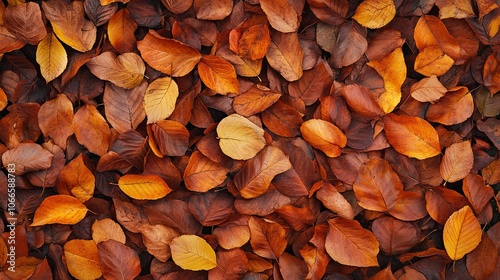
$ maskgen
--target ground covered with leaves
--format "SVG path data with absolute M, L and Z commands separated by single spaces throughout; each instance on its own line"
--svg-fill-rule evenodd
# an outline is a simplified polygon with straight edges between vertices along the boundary
M 499 221 L 500 143 L 500 1 L 490 0 L 244 0 L 56 0 L 29 2 L 10 0 L 0 2 L 0 143 L 0 206 L 3 210 L 0 245 L 0 279 L 412 279 L 496 279 L 500 273 L 500 226 Z

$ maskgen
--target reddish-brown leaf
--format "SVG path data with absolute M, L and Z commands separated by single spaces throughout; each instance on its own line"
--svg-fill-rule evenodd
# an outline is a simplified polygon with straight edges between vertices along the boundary
M 259 113 L 265 110 L 277 102 L 281 96 L 281 92 L 273 91 L 268 88 L 264 86 L 258 85 L 253 85 L 250 89 L 234 98 L 233 105 L 234 110 L 239 114 L 248 117 L 255 114 Z
M 322 21 L 334 26 L 343 23 L 346 19 L 349 8 L 349 4 L 347 0 L 332 1 L 320 0 L 307 0 L 308 5 L 309 4 L 310 8 L 316 17 Z
M 175 121 L 167 120 L 162 120 L 148 126 L 149 144 L 155 154 L 160 157 L 167 156 L 181 156 L 185 154 L 189 146 L 189 132 L 185 126 Z
M 316 193 L 316 197 L 320 200 L 325 207 L 330 210 L 337 214 L 341 217 L 348 219 L 353 219 L 355 215 L 352 205 L 347 201 L 345 197 L 341 194 L 339 192 L 332 184 L 327 181 L 320 181 L 313 186 L 313 188 L 320 188 Z M 320 184 L 320 186 L 316 185 Z
M 367 50 L 368 44 L 366 37 L 366 29 L 357 23 L 352 21 L 353 22 L 347 22 L 341 25 L 337 37 L 334 51 L 335 55 L 333 57 L 333 67 L 339 68 L 350 65 L 358 61 Z
M 294 32 L 290 33 L 283 33 L 275 31 L 271 33 L 271 42 L 266 55 L 266 58 L 270 66 L 276 70 L 288 81 L 296 81 L 302 76 L 303 72 L 302 66 L 303 58 L 303 52 L 299 42 L 297 33 Z
M 463 185 L 462 187 L 464 194 L 467 198 L 472 206 L 473 210 L 479 215 L 484 208 L 494 195 L 494 190 L 489 186 L 485 185 L 483 178 L 479 175 L 475 173 L 469 173 L 463 180 Z
M 315 102 L 321 97 L 325 95 L 330 88 L 331 84 L 331 79 L 329 74 L 324 63 L 319 63 L 313 70 L 305 71 L 300 79 L 289 84 L 288 89 L 290 96 L 299 98 L 303 100 L 306 106 L 312 105 Z
M 147 225 L 145 228 L 141 229 L 142 238 L 148 252 L 160 261 L 165 262 L 170 259 L 171 255 L 169 244 L 173 239 L 179 236 L 179 233 L 175 230 L 169 227 L 162 225 L 158 224 L 156 225 Z
M 78 142 L 87 148 L 91 152 L 101 156 L 107 152 L 111 137 L 111 133 L 106 121 L 96 108 L 95 106 L 87 104 L 79 108 L 74 117 L 72 123 L 76 138 Z
M 297 31 L 299 24 L 299 19 L 298 14 L 300 15 L 289 2 L 288 0 L 261 0 L 260 3 L 262 9 L 266 15 L 268 19 L 271 26 L 278 31 L 285 33 L 293 32 Z
M 199 151 L 196 151 L 190 156 L 188 165 L 187 165 L 183 176 L 186 187 L 189 190 L 199 192 L 206 192 L 220 185 L 226 179 L 226 175 L 229 171 L 228 169 L 213 161 L 206 157 Z
M 369 90 L 365 87 L 353 84 L 355 85 L 349 85 L 342 87 L 341 92 L 346 100 L 348 106 L 355 112 L 363 116 L 372 118 L 384 115 L 383 111 L 379 104 L 376 102 L 375 98 Z
M 288 137 L 292 137 L 300 135 L 300 127 L 303 122 L 301 115 L 297 110 L 290 106 L 280 101 L 278 101 L 267 109 L 261 113 L 262 120 L 265 126 L 274 133 L 281 136 Z
M 238 248 L 227 251 L 217 251 L 216 254 L 217 267 L 209 271 L 209 279 L 219 280 L 234 279 L 240 279 L 241 276 L 248 271 L 249 267 L 249 261 L 244 251 Z
M 473 98 L 467 87 L 460 86 L 451 90 L 434 104 L 430 105 L 426 113 L 426 119 L 432 122 L 437 122 L 446 125 L 452 125 L 464 122 L 466 120 L 471 116 L 474 110 L 474 103 Z
M 73 130 L 72 123 L 74 114 L 73 113 L 73 106 L 65 94 L 59 94 L 55 99 L 45 102 L 40 108 L 38 112 L 38 117 L 40 129 L 41 129 L 45 136 L 48 136 L 54 139 L 54 143 L 66 150 L 66 144 L 67 138 L 73 134 Z
M 249 221 L 248 225 L 250 229 L 250 244 L 254 251 L 254 253 L 262 257 L 270 259 L 277 259 L 281 256 L 285 249 L 287 244 L 285 237 L 285 230 L 280 224 L 273 222 L 264 220 L 260 218 L 251 217 Z
M 440 166 L 440 173 L 443 179 L 447 182 L 455 182 L 464 178 L 469 173 L 473 166 L 474 162 L 474 157 L 470 141 L 466 141 L 453 144 L 446 149 Z
M 221 20 L 228 16 L 231 12 L 233 7 L 233 1 L 229 0 L 194 0 L 193 6 L 196 12 L 196 17 L 200 19 L 209 20 Z
M 39 4 L 32 2 L 28 2 L 26 3 L 21 3 L 18 5 L 7 5 L 3 14 L 3 26 L 13 35 L 19 40 L 32 45 L 37 45 L 47 34 L 42 17 L 41 9 Z
M 213 226 L 218 225 L 224 222 L 234 212 L 233 209 L 234 197 L 233 197 L 227 193 L 219 192 L 205 192 L 207 193 L 197 194 L 192 196 L 189 200 L 189 208 L 191 212 L 196 218 L 203 226 Z
M 80 154 L 63 168 L 60 173 L 57 180 L 56 189 L 59 194 L 71 195 L 77 198 L 82 202 L 89 200 L 93 196 L 94 192 L 95 182 L 95 177 L 91 170 L 86 166 L 91 164 L 86 157 Z
M 203 56 L 198 64 L 198 71 L 201 79 L 206 86 L 218 93 L 224 95 L 230 93 L 238 93 L 239 83 L 236 77 L 236 72 L 233 66 L 226 60 L 219 56 L 213 55 L 207 55 Z
M 468 205 L 467 199 L 458 193 L 452 190 L 440 187 L 436 187 L 428 190 L 425 195 L 426 204 L 426 208 L 429 214 L 434 220 L 443 225 L 445 224 L 450 215 L 457 211 L 466 205 Z
M 495 269 L 497 265 L 498 255 L 498 250 L 496 247 L 494 242 L 489 238 L 487 234 L 483 233 L 482 236 L 481 241 L 477 247 L 471 252 L 467 256 L 466 262 L 467 270 L 471 276 L 475 279 L 489 279 L 488 277 L 492 274 Z
M 132 279 L 139 275 L 141 269 L 139 257 L 136 251 L 129 247 L 115 240 L 109 240 L 97 244 L 99 252 L 101 269 L 103 273 L 103 277 L 110 279 Z
M 51 166 L 51 162 L 53 157 L 53 154 L 39 145 L 34 143 L 21 143 L 16 147 L 3 153 L 2 156 L 2 163 L 6 168 L 10 165 L 15 167 L 8 167 L 15 175 L 21 175 L 27 172 L 32 171 L 47 169 Z
M 250 240 L 250 233 L 248 225 L 249 216 L 239 215 L 234 218 L 220 225 L 214 229 L 213 234 L 216 238 L 220 246 L 225 249 L 228 250 L 241 247 Z
M 381 250 L 391 255 L 398 255 L 407 251 L 414 247 L 414 246 L 420 242 L 420 234 L 419 229 L 409 222 L 404 222 L 387 216 L 383 216 L 374 220 L 372 226 L 372 231 L 379 243 Z
M 161 0 L 162 4 L 171 12 L 175 14 L 180 14 L 186 12 L 193 4 L 193 0 Z

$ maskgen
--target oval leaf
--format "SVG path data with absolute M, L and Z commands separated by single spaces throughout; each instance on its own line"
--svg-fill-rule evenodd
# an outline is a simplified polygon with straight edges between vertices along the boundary
M 241 160 L 249 159 L 255 156 L 259 151 L 263 149 L 266 143 L 264 136 L 264 130 L 249 120 L 242 116 L 237 114 L 232 114 L 221 120 L 216 129 L 219 140 L 220 138 L 219 145 L 224 154 L 234 159 Z
M 108 28 L 107 32 L 109 37 L 110 42 L 116 50 L 120 53 L 133 52 L 136 44 L 135 32 L 138 26 L 136 22 L 131 18 L 130 13 L 126 8 L 121 9 L 111 17 L 108 23 Z
M 420 159 L 430 158 L 440 154 L 440 150 L 439 137 L 436 130 L 426 121 L 418 117 L 390 114 L 383 117 L 384 125 L 384 129 L 388 142 L 393 146 L 396 151 L 409 157 Z
M 68 195 L 53 195 L 44 199 L 36 211 L 31 226 L 39 226 L 49 224 L 63 224 L 74 225 L 81 221 L 85 216 L 87 212 L 87 207 L 76 198 Z
M 380 28 L 384 26 L 390 22 L 394 17 L 396 13 L 396 8 L 392 0 L 364 0 L 356 9 L 355 14 L 351 17 L 363 26 L 368 28 L 375 29 Z
M 40 128 L 44 135 L 54 139 L 54 143 L 66 150 L 66 144 L 68 137 L 74 133 L 72 123 L 74 116 L 72 103 L 65 94 L 58 94 L 56 98 L 46 102 L 41 106 L 38 115 L 38 120 Z
M 165 196 L 172 191 L 165 182 L 162 178 L 157 175 L 144 175 L 128 174 L 121 177 L 118 182 L 118 185 L 123 192 L 132 198 L 142 200 L 154 200 L 159 199 Z
M 83 153 L 79 155 L 65 166 L 61 171 L 58 176 L 56 186 L 56 190 L 61 194 L 73 195 L 77 198 L 83 203 L 93 197 L 95 184 L 95 179 L 94 175 L 85 164 Z
M 235 69 L 231 63 L 219 56 L 213 55 L 207 55 L 203 56 L 198 64 L 198 71 L 201 79 L 206 86 L 218 93 L 224 95 L 228 93 L 238 93 L 239 84 L 236 77 L 236 73 Z
M 148 127 L 149 143 L 153 151 L 157 150 L 161 154 L 157 155 L 163 157 L 164 155 L 173 156 L 183 156 L 186 152 L 189 146 L 189 140 L 190 134 L 186 127 L 180 123 L 175 121 L 167 120 L 162 120 L 155 123 Z
M 411 96 L 415 99 L 421 102 L 432 102 L 436 101 L 445 95 L 447 90 L 440 82 L 434 74 L 428 78 L 425 78 L 416 83 L 411 86 Z
M 146 91 L 147 82 L 143 81 L 139 86 L 131 89 L 125 89 L 106 82 L 103 98 L 107 120 L 119 133 L 123 133 L 128 130 L 135 130 L 144 119 L 146 115 L 145 109 L 143 103 L 144 96 Z
M 111 239 L 119 242 L 125 245 L 126 237 L 124 232 L 120 225 L 111 219 L 109 218 L 103 218 L 105 219 L 95 221 L 92 226 L 92 238 L 96 244 L 106 241 L 111 240 Z
M 101 264 L 101 270 L 105 279 L 133 279 L 139 275 L 141 271 L 141 267 L 139 257 L 136 251 L 129 247 L 115 240 L 109 240 L 97 244 L 100 256 Z
M 445 223 L 443 233 L 443 240 L 446 251 L 452 260 L 458 260 L 464 257 L 468 253 L 475 249 L 480 244 L 482 233 L 481 227 L 471 208 L 469 206 L 465 206 L 452 214 Z
M 451 90 L 434 104 L 430 105 L 426 113 L 426 119 L 432 122 L 437 122 L 446 125 L 452 125 L 461 123 L 471 117 L 474 110 L 474 103 L 473 98 L 467 87 L 461 86 Z
M 320 119 L 312 119 L 303 123 L 300 128 L 301 133 L 305 140 L 314 147 L 322 151 L 329 157 L 338 157 L 342 153 L 342 149 L 347 145 L 347 139 L 345 135 L 338 127 L 331 123 Z
M 263 86 L 258 85 L 254 85 L 246 92 L 235 97 L 233 103 L 233 108 L 237 113 L 246 117 L 259 113 L 265 110 L 271 106 L 278 101 L 281 96 L 279 92 L 270 90 L 270 89 Z
M 107 152 L 111 136 L 111 132 L 107 123 L 103 116 L 98 111 L 94 105 L 86 104 L 79 109 L 74 116 L 73 121 L 73 127 L 77 141 L 87 148 L 91 152 L 101 156 Z
M 217 163 L 212 161 L 208 158 L 204 156 L 201 152 L 195 151 L 191 156 L 185 170 L 183 178 L 187 189 L 192 191 L 201 192 L 206 192 L 218 186 L 223 183 L 229 170 L 223 166 Z
M 179 93 L 178 85 L 174 80 L 169 77 L 165 77 L 163 78 L 159 78 L 153 81 L 148 87 L 144 96 L 144 106 L 148 119 L 147 124 L 158 122 L 167 118 L 171 115 L 175 108 L 176 101 L 178 97 Z
M 470 141 L 463 141 L 465 142 L 455 143 L 446 149 L 440 165 L 440 172 L 441 176 L 445 181 L 450 183 L 458 181 L 462 179 L 467 176 L 472 168 L 474 163 L 474 157 Z
M 294 32 L 290 33 L 283 33 L 274 31 L 271 35 L 271 42 L 266 55 L 266 58 L 270 66 L 276 70 L 288 81 L 296 81 L 302 76 L 303 72 L 302 66 L 303 56 L 303 52 L 299 42 L 297 33 Z
M 260 3 L 262 9 L 266 15 L 268 19 L 271 26 L 275 29 L 283 33 L 295 32 L 298 29 L 299 23 L 297 12 L 288 0 L 261 0 Z
M 173 238 L 179 237 L 179 233 L 175 230 L 169 227 L 159 224 L 156 225 L 148 225 L 143 229 L 141 231 L 143 242 L 146 247 L 148 252 L 160 261 L 165 262 L 171 257 L 171 253 L 169 245 Z
M 49 34 L 38 44 L 36 54 L 36 60 L 40 67 L 40 71 L 42 75 L 45 79 L 47 83 L 58 77 L 65 70 L 68 60 L 66 52 L 63 46 L 56 37 L 53 33 Z
M 34 143 L 21 143 L 16 147 L 7 151 L 2 154 L 2 161 L 5 166 L 9 164 L 15 164 L 14 173 L 16 175 L 21 175 L 27 172 L 32 171 L 46 169 L 50 167 L 52 162 L 53 154 L 39 145 Z
M 250 229 L 250 244 L 254 251 L 254 253 L 262 257 L 270 259 L 278 259 L 283 253 L 286 248 L 287 242 L 285 238 L 286 231 L 280 224 L 273 222 L 268 222 L 262 219 L 254 217 L 251 217 L 248 222 L 248 226 Z
M 217 266 L 215 251 L 212 248 L 203 238 L 195 235 L 183 235 L 173 239 L 170 243 L 170 247 L 173 261 L 183 269 L 196 271 L 203 270 L 209 270 Z
M 64 255 L 67 267 L 71 275 L 78 279 L 96 279 L 101 277 L 102 273 L 100 267 L 100 259 L 99 252 L 97 248 L 96 244 L 93 240 L 73 239 L 64 244 Z
M 379 252 L 379 244 L 373 233 L 361 226 L 358 221 L 345 219 L 340 217 L 328 220 L 329 226 L 329 230 L 326 237 L 325 246 L 327 252 L 333 259 L 341 264 L 352 266 L 366 267 L 373 266 L 378 266 L 377 255 Z
M 144 62 L 140 56 L 131 52 L 117 56 L 109 51 L 103 53 L 87 62 L 86 64 L 90 71 L 100 79 L 109 81 L 118 86 L 126 89 L 130 89 L 140 85 L 143 81 L 145 70 Z

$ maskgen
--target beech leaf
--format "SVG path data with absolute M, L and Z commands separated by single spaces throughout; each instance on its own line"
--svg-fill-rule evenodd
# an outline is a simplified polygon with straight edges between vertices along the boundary
M 197 271 L 202 270 L 209 270 L 217 266 L 216 256 L 215 252 L 205 240 L 205 239 L 195 235 L 182 235 L 175 238 L 169 243 L 173 261 L 179 266 L 184 269 Z

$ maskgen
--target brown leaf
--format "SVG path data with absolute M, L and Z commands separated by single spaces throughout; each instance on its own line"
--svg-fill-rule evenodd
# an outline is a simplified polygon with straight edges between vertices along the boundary
M 333 124 L 329 122 L 318 119 L 312 119 L 303 123 L 300 128 L 301 133 L 305 140 L 314 147 L 322 151 L 329 157 L 336 157 L 340 155 L 347 142 L 347 139 L 345 135 L 338 127 Z
M 110 42 L 117 51 L 121 54 L 134 51 L 136 43 L 136 39 L 134 33 L 137 28 L 137 24 L 130 16 L 128 9 L 124 8 L 121 9 L 111 17 L 108 23 L 108 27 L 107 31 L 109 38 Z
M 378 266 L 377 255 L 379 252 L 379 244 L 376 238 L 369 230 L 365 229 L 355 220 L 350 220 L 339 217 L 327 221 L 329 225 L 329 230 L 327 235 L 325 244 L 326 250 L 333 260 L 345 265 L 365 267 L 374 266 Z
M 99 0 L 90 0 L 88 1 L 84 1 L 84 7 L 85 13 L 94 24 L 95 26 L 99 26 L 103 25 L 108 22 L 111 17 L 117 12 L 118 8 L 118 3 L 112 3 L 108 5 L 102 5 Z
M 171 255 L 169 244 L 174 238 L 180 236 L 178 232 L 171 228 L 159 224 L 157 225 L 149 225 L 142 229 L 141 232 L 144 244 L 146 247 L 148 252 L 160 261 L 165 262 L 170 259 Z
M 162 4 L 171 12 L 175 14 L 180 14 L 186 12 L 193 4 L 193 0 L 161 0 Z
M 163 120 L 152 124 L 148 126 L 149 144 L 155 154 L 162 157 L 166 155 L 169 156 L 181 156 L 185 154 L 189 146 L 189 138 L 190 134 L 186 127 L 179 123 L 174 121 L 168 120 Z
M 355 22 L 346 22 L 340 26 L 337 37 L 334 51 L 335 55 L 333 58 L 333 65 L 335 68 L 339 68 L 350 65 L 358 61 L 367 50 L 368 44 L 366 37 L 366 29 Z
M 270 43 L 271 38 L 267 20 L 265 16 L 259 15 L 255 15 L 248 18 L 229 32 L 229 49 L 233 51 L 243 59 L 258 60 L 264 58 Z M 238 73 L 238 67 L 236 67 Z
M 421 192 L 408 192 L 402 192 L 402 197 L 398 200 L 395 206 L 390 210 L 389 209 L 389 214 L 398 219 L 405 221 L 414 221 L 425 217 L 428 213 L 426 209 L 426 205 L 424 197 Z
M 145 62 L 155 69 L 163 73 L 177 77 L 186 75 L 193 70 L 196 65 L 201 59 L 201 55 L 198 51 L 191 47 L 176 40 L 165 38 L 161 36 L 153 30 L 150 30 L 143 40 L 137 42 L 137 46 Z
M 372 230 L 380 245 L 381 250 L 391 255 L 398 255 L 407 251 L 414 247 L 414 246 L 420 242 L 420 234 L 419 229 L 409 222 L 404 222 L 387 216 L 383 216 L 374 220 L 372 226 Z
M 266 15 L 268 19 L 271 26 L 278 31 L 285 33 L 293 32 L 297 31 L 299 24 L 298 12 L 294 8 L 289 2 L 288 0 L 261 0 L 260 3 L 262 9 Z
M 103 277 L 110 279 L 132 279 L 139 275 L 141 271 L 140 261 L 136 251 L 125 245 L 115 240 L 109 240 L 97 244 L 98 250 L 99 250 L 101 270 L 103 273 Z
M 234 109 L 237 113 L 246 117 L 259 113 L 265 110 L 277 102 L 281 96 L 281 92 L 273 91 L 266 87 L 257 84 L 251 87 L 250 89 L 234 98 L 233 105 Z
M 47 169 L 51 166 L 51 161 L 54 155 L 39 145 L 34 143 L 21 143 L 16 147 L 2 154 L 2 161 L 5 167 L 12 164 L 14 168 L 9 167 L 9 169 L 13 169 L 13 174 L 17 175 L 21 175 L 27 172 L 32 171 Z
M 254 253 L 262 257 L 270 259 L 278 259 L 282 254 L 286 248 L 287 243 L 285 237 L 285 230 L 282 226 L 277 223 L 273 222 L 269 222 L 265 220 L 259 218 L 251 217 L 249 221 L 248 225 L 250 229 L 250 244 L 254 251 Z
M 34 103 L 16 103 L 11 105 L 6 109 L 10 112 L 6 116 L 0 119 L 0 127 L 3 127 L 0 131 L 0 139 L 7 147 L 12 148 L 16 147 L 22 142 L 26 140 L 36 141 L 41 133 L 38 123 L 37 115 L 41 105 Z
M 238 91 L 239 83 L 236 77 L 236 72 L 233 66 L 227 61 L 221 57 L 214 55 L 207 55 L 203 56 L 198 64 L 198 71 L 201 79 L 206 86 L 218 93 L 224 95 L 230 93 L 237 93 Z
M 74 49 L 81 52 L 85 52 L 91 50 L 96 40 L 96 27 L 92 22 L 85 19 L 84 14 L 83 2 L 78 1 L 74 2 L 69 2 L 50 0 L 51 1 L 42 2 L 42 7 L 48 20 L 50 21 L 54 32 L 60 40 Z
M 369 90 L 365 87 L 353 84 L 355 85 L 349 85 L 342 87 L 341 92 L 346 100 L 348 106 L 355 112 L 363 116 L 372 118 L 384 115 L 384 112 L 380 106 L 376 101 L 375 98 Z
M 494 190 L 489 186 L 485 185 L 483 178 L 479 175 L 475 173 L 469 173 L 463 180 L 463 184 L 462 188 L 465 195 L 469 201 L 473 209 L 478 215 L 486 207 L 488 203 L 494 195 Z
M 233 209 L 234 197 L 233 197 L 227 193 L 217 192 L 205 192 L 207 193 L 193 195 L 189 200 L 189 208 L 191 212 L 203 226 L 213 226 L 218 225 L 224 222 L 233 213 Z
M 484 65 L 483 72 L 483 76 L 484 84 L 490 91 L 492 95 L 499 91 L 500 91 L 500 86 L 498 86 L 498 85 L 500 81 L 500 75 L 498 74 L 499 68 L 498 63 L 499 65 L 500 59 L 500 52 L 496 51 L 489 55 Z
M 297 97 L 303 100 L 306 106 L 312 105 L 315 102 L 321 97 L 325 95 L 331 86 L 331 78 L 326 68 L 324 63 L 319 63 L 314 69 L 304 72 L 301 78 L 297 81 L 290 83 L 288 87 L 289 95 L 293 97 Z
M 428 78 L 425 78 L 416 83 L 411 86 L 411 96 L 415 99 L 421 102 L 434 102 L 444 96 L 447 90 L 440 82 L 434 74 Z
M 343 23 L 346 19 L 349 8 L 349 4 L 347 0 L 332 1 L 318 0 L 307 0 L 308 5 L 309 4 L 310 8 L 316 17 L 322 21 L 334 26 Z
M 248 225 L 248 216 L 239 215 L 232 217 L 236 217 L 220 225 L 214 229 L 213 234 L 216 238 L 220 246 L 225 249 L 228 250 L 241 247 L 250 240 L 250 233 Z
M 458 43 L 454 37 L 450 34 L 441 20 L 434 16 L 430 15 L 425 15 L 420 17 L 415 27 L 414 36 L 415 41 L 417 48 L 421 51 L 428 47 L 435 46 L 442 50 L 443 53 L 453 60 L 455 60 L 459 57 L 460 47 Z M 441 75 L 436 74 L 437 76 Z
M 275 31 L 271 33 L 271 42 L 266 55 L 266 58 L 270 66 L 276 70 L 288 81 L 296 81 L 302 76 L 303 72 L 302 68 L 303 52 L 299 42 L 297 33 L 294 32 L 290 33 L 283 33 Z
M 267 109 L 261 113 L 262 120 L 264 124 L 269 130 L 278 135 L 286 137 L 294 137 L 300 135 L 300 127 L 303 122 L 301 115 L 297 110 L 290 106 L 280 101 L 278 101 Z
M 13 35 L 19 40 L 32 45 L 37 45 L 42 39 L 46 37 L 47 33 L 42 17 L 41 10 L 39 4 L 32 2 L 22 3 L 19 5 L 7 5 L 3 14 L 3 26 Z
M 268 146 L 262 150 L 254 157 L 245 163 L 239 172 L 234 177 L 234 183 L 241 196 L 247 199 L 258 197 L 267 191 L 271 181 L 276 175 L 286 171 L 292 167 L 292 166 L 287 156 L 279 148 Z
M 144 77 L 145 67 L 144 63 L 140 56 L 134 53 L 127 53 L 117 56 L 111 52 L 105 52 L 87 62 L 86 64 L 90 71 L 96 76 L 101 79 L 109 81 L 118 86 L 126 89 L 130 89 L 139 86 L 142 82 Z
M 209 271 L 209 279 L 220 280 L 240 279 L 243 274 L 248 271 L 249 267 L 249 261 L 244 251 L 238 248 L 227 251 L 217 251 L 216 253 L 217 267 Z
M 233 7 L 233 2 L 230 0 L 194 0 L 193 6 L 196 12 L 196 16 L 198 19 L 211 20 L 221 20 L 228 16 L 231 12 Z
M 467 270 L 474 279 L 487 279 L 493 272 L 497 264 L 498 256 L 498 250 L 495 245 L 493 241 L 489 238 L 487 234 L 483 233 L 482 236 L 481 241 L 477 247 L 471 252 L 467 256 L 466 262 Z
M 343 195 L 339 193 L 339 192 L 332 184 L 327 181 L 320 181 L 313 186 L 313 188 L 319 187 L 319 189 L 316 193 L 316 197 L 322 202 L 323 206 L 337 214 L 341 217 L 348 219 L 353 219 L 355 215 L 353 208 Z M 317 186 L 318 183 L 321 186 Z
M 431 104 L 428 109 L 426 115 L 426 119 L 432 122 L 437 122 L 446 125 L 451 125 L 461 123 L 468 119 L 472 114 L 474 110 L 474 103 L 472 95 L 466 87 L 461 86 L 451 90 L 437 102 L 435 104 Z
M 458 193 L 452 190 L 440 187 L 435 187 L 428 190 L 425 195 L 426 204 L 426 208 L 429 214 L 434 220 L 443 225 L 444 225 L 451 214 L 468 204 L 467 199 Z
M 201 153 L 199 151 L 195 151 L 189 159 L 189 162 L 186 168 L 183 176 L 186 187 L 189 190 L 199 192 L 206 192 L 220 185 L 226 179 L 226 175 L 229 171 L 228 169 L 215 162 L 212 161 L 206 157 Z
M 126 242 L 126 237 L 120 225 L 111 219 L 106 218 L 104 219 L 95 221 L 92 226 L 92 238 L 96 244 L 106 241 L 111 240 L 115 240 L 123 244 Z
M 73 106 L 70 100 L 63 94 L 59 94 L 55 99 L 45 102 L 40 108 L 38 112 L 38 119 L 40 128 L 44 135 L 53 138 L 55 143 L 62 148 L 66 150 L 66 144 L 68 137 L 74 133 L 72 125 L 73 117 Z
M 89 151 L 98 155 L 104 155 L 108 149 L 111 137 L 111 133 L 105 119 L 97 110 L 95 106 L 87 104 L 79 108 L 73 119 L 73 128 L 76 138 L 80 144 L 84 145 Z

